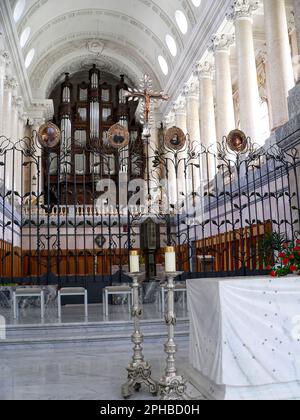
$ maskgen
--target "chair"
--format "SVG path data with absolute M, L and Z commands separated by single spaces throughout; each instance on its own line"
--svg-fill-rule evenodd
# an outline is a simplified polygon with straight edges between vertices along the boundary
M 86 289 L 78 287 L 79 288 L 63 288 L 58 291 L 58 316 L 60 320 L 62 317 L 61 298 L 64 297 L 69 296 L 67 297 L 74 296 L 84 296 L 85 316 L 87 319 L 88 315 L 88 293 Z
M 36 297 L 41 299 L 41 319 L 44 319 L 45 315 L 45 306 L 44 295 L 44 291 L 42 288 L 38 287 L 17 287 L 13 292 L 13 309 L 14 319 L 17 319 L 19 314 L 18 307 L 18 299 L 26 297 L 27 298 Z
M 108 299 L 109 295 L 121 295 L 128 296 L 128 306 L 129 312 L 131 311 L 132 297 L 132 288 L 129 286 L 119 285 L 117 286 L 110 286 L 103 289 L 103 313 L 107 318 L 108 316 L 108 311 L 109 313 L 108 306 Z

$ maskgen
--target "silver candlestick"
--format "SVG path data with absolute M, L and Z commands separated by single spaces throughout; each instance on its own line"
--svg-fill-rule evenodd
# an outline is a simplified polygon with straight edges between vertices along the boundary
M 152 378 L 152 370 L 150 365 L 144 360 L 142 344 L 143 342 L 143 336 L 140 330 L 140 321 L 143 314 L 143 310 L 140 305 L 139 298 L 139 279 L 144 274 L 140 273 L 131 273 L 133 280 L 132 286 L 133 292 L 133 301 L 132 314 L 134 321 L 134 331 L 132 335 L 132 341 L 134 345 L 133 352 L 133 357 L 127 369 L 128 373 L 128 382 L 122 386 L 122 396 L 126 399 L 132 396 L 134 392 L 138 392 L 143 384 L 147 386 L 152 395 L 156 396 L 158 392 L 158 385 Z
M 174 290 L 175 288 L 174 279 L 178 276 L 182 274 L 182 272 L 176 272 L 172 273 L 166 273 L 168 281 L 167 286 L 167 311 L 165 315 L 165 319 L 168 329 L 168 340 L 165 346 L 165 351 L 167 355 L 165 375 L 161 380 L 159 384 L 159 394 L 162 400 L 183 400 L 187 399 L 186 392 L 187 387 L 186 385 L 186 381 L 182 376 L 178 375 L 176 365 L 176 360 L 177 346 L 174 341 L 176 321 L 176 317 L 174 309 Z

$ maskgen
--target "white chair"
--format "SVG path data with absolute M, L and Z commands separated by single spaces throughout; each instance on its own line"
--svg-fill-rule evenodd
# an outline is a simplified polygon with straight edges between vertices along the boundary
M 132 298 L 132 288 L 129 286 L 125 286 L 119 285 L 121 286 L 110 286 L 103 289 L 103 313 L 107 318 L 109 313 L 108 306 L 108 299 L 110 295 L 121 295 L 128 296 L 128 306 L 129 312 L 131 312 Z
M 44 295 L 44 291 L 42 288 L 38 287 L 17 287 L 13 292 L 13 309 L 14 319 L 17 319 L 19 315 L 18 304 L 18 299 L 21 298 L 31 298 L 35 297 L 36 298 L 40 298 L 41 302 L 40 304 L 41 306 L 41 319 L 44 319 L 45 315 L 45 306 Z
M 88 318 L 88 293 L 86 289 L 78 287 L 79 288 L 63 288 L 58 291 L 58 316 L 60 320 L 62 317 L 61 297 L 80 296 L 84 296 L 85 317 Z
M 185 283 L 178 283 L 176 284 L 175 285 L 174 292 L 183 294 L 183 308 L 186 309 L 187 307 L 187 288 Z M 160 304 L 161 311 L 164 315 L 165 311 L 165 295 L 167 292 L 167 284 L 165 283 L 161 285 L 161 289 L 160 300 L 159 304 Z

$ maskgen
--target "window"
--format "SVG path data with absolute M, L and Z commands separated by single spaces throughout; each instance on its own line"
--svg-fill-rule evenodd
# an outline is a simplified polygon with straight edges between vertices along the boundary
M 26 69 L 29 68 L 32 62 L 35 55 L 35 50 L 33 49 L 31 49 L 27 55 L 25 61 L 25 65 Z
M 167 35 L 166 38 L 166 43 L 170 51 L 174 58 L 177 54 L 177 46 L 176 42 L 172 36 L 171 35 Z
M 165 76 L 167 76 L 169 72 L 168 64 L 167 63 L 164 57 L 163 56 L 159 56 L 158 59 L 158 61 L 160 65 L 162 71 Z
M 186 34 L 188 30 L 188 23 L 187 19 L 185 15 L 182 11 L 178 10 L 177 10 L 175 14 L 175 18 L 178 26 L 180 30 L 183 34 Z
M 14 11 L 13 16 L 16 23 L 20 20 L 22 16 L 25 9 L 26 1 L 24 0 L 19 0 L 16 5 Z
M 24 48 L 29 39 L 31 32 L 31 28 L 29 27 L 27 27 L 22 33 L 20 37 L 20 44 L 21 48 Z

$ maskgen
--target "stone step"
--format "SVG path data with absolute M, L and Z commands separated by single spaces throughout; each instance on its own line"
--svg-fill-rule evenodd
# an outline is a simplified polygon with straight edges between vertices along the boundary
M 90 344 L 102 342 L 112 341 L 116 342 L 129 341 L 132 333 L 132 322 L 101 322 L 103 323 L 79 324 L 43 325 L 15 326 L 9 326 L 7 329 L 6 340 L 0 340 L 0 348 L 11 348 L 23 346 L 36 346 L 66 344 Z M 141 323 L 141 329 L 145 339 L 159 339 L 167 336 L 167 330 L 165 324 L 161 321 L 157 320 L 153 321 L 148 320 Z M 176 337 L 188 337 L 189 333 L 189 324 L 188 320 L 178 320 L 176 331 Z

